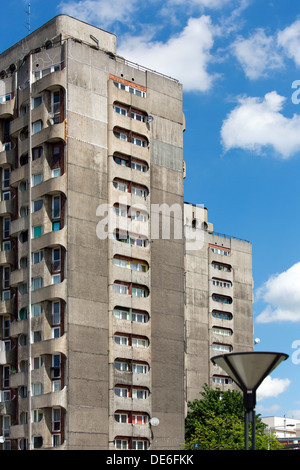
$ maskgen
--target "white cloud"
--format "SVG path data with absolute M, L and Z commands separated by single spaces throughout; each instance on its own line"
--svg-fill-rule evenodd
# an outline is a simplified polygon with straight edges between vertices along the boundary
M 282 110 L 285 98 L 273 91 L 266 94 L 263 99 L 256 97 L 239 98 L 237 107 L 231 111 L 223 123 L 221 131 L 221 138 L 225 151 L 235 148 L 240 148 L 261 154 L 265 148 L 271 148 L 280 156 L 285 159 L 289 158 L 300 150 L 300 116 L 295 114 L 292 118 L 287 118 L 279 112 Z
M 258 299 L 262 298 L 267 304 L 266 308 L 260 313 L 256 319 L 257 323 L 267 323 L 277 321 L 300 322 L 300 261 L 286 271 L 271 277 L 257 292 L 257 297 Z
M 208 73 L 207 68 L 211 58 L 210 51 L 213 45 L 215 31 L 209 16 L 202 16 L 198 18 L 190 18 L 186 27 L 177 35 L 172 37 L 167 42 L 154 41 L 148 40 L 146 36 L 140 37 L 122 37 L 122 42 L 118 49 L 119 54 L 123 55 L 127 59 L 177 79 L 183 84 L 185 91 L 206 91 L 210 89 L 212 85 L 214 77 Z
M 294 419 L 300 420 L 300 409 L 293 409 L 295 410 L 290 410 L 286 412 L 287 416 L 292 417 Z
M 232 2 L 232 0 L 168 0 L 168 5 L 178 5 L 186 7 L 189 6 L 196 8 L 203 8 L 218 9 L 222 8 L 228 4 Z
M 278 45 L 283 48 L 288 57 L 292 58 L 295 62 L 297 66 L 300 66 L 300 20 L 297 20 L 292 24 L 288 27 L 278 33 L 277 39 Z
M 58 6 L 60 12 L 92 24 L 96 24 L 103 29 L 118 21 L 124 22 L 129 21 L 138 4 L 137 0 L 82 0 L 78 1 L 74 0 L 66 1 L 63 0 Z
M 281 408 L 281 406 L 277 405 L 276 404 L 268 407 L 265 407 L 260 404 L 259 403 L 256 407 L 256 411 L 262 415 L 267 416 L 276 416 L 279 411 Z
M 281 394 L 287 390 L 291 382 L 288 378 L 284 379 L 272 378 L 271 376 L 267 376 L 262 383 L 258 388 L 256 393 L 257 401 L 261 401 L 267 398 L 272 398 L 276 397 Z
M 240 63 L 246 75 L 250 79 L 256 79 L 262 76 L 266 76 L 268 71 L 271 70 L 282 67 L 283 63 L 283 59 L 274 46 L 274 38 L 271 36 L 268 37 L 262 29 L 258 29 L 248 40 L 240 37 L 233 43 L 232 48 L 234 54 Z

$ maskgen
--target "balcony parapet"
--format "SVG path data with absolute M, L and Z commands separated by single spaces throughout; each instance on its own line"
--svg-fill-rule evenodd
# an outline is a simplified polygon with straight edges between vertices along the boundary
M 17 156 L 17 148 L 15 147 L 10 150 L 5 150 L 0 152 L 0 167 L 7 165 L 13 166 L 15 163 Z
M 56 407 L 61 407 L 65 409 L 67 408 L 67 387 L 64 387 L 61 391 L 57 392 L 52 392 L 32 397 L 32 409 L 38 409 Z
M 5 119 L 13 117 L 14 113 L 15 103 L 15 97 L 10 100 L 6 101 L 5 102 L 0 104 L 0 118 L 4 118 Z

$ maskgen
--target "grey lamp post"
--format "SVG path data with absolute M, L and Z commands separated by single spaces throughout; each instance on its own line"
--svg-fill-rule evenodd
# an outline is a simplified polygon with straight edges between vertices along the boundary
M 273 352 L 243 352 L 239 353 L 231 353 L 215 356 L 211 358 L 212 363 L 223 369 L 243 391 L 245 412 L 245 449 L 249 450 L 248 435 L 249 422 L 252 422 L 252 450 L 256 449 L 255 409 L 256 401 L 256 390 L 262 382 L 280 363 L 288 358 L 288 354 Z

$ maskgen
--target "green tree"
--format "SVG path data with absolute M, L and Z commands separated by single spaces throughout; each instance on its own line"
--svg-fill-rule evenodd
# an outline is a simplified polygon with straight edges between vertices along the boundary
M 202 399 L 193 401 L 188 403 L 189 411 L 186 418 L 186 432 L 185 449 L 194 449 L 195 443 L 200 450 L 240 450 L 244 449 L 244 413 L 243 396 L 241 392 L 234 390 L 223 392 L 220 389 L 214 390 L 205 385 L 201 393 Z M 258 414 L 256 417 L 256 449 L 276 449 L 280 447 L 275 437 L 265 432 L 266 425 L 261 420 Z M 249 429 L 250 447 L 251 445 L 251 429 Z

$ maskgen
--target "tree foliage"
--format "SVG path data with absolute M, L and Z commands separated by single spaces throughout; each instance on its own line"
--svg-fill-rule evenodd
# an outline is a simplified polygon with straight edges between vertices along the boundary
M 193 401 L 188 403 L 189 409 L 186 419 L 186 434 L 185 449 L 194 449 L 196 445 L 199 450 L 240 450 L 244 449 L 244 413 L 243 396 L 241 392 L 234 390 L 223 392 L 220 389 L 214 390 L 205 385 L 201 393 L 202 399 Z M 258 414 L 256 417 L 256 449 L 277 449 L 280 447 L 275 437 L 265 432 L 266 425 L 261 420 Z M 249 429 L 250 445 L 251 447 L 251 429 Z

